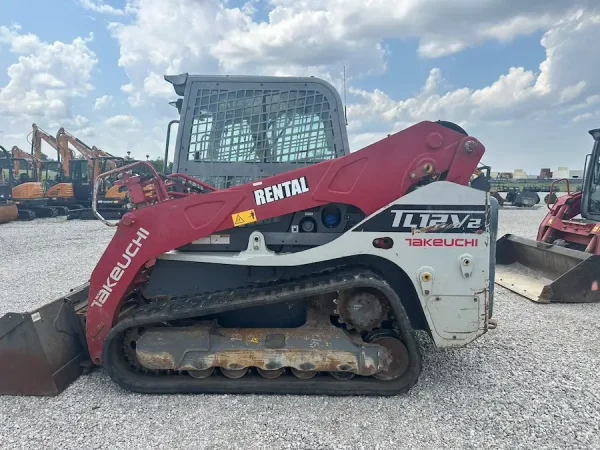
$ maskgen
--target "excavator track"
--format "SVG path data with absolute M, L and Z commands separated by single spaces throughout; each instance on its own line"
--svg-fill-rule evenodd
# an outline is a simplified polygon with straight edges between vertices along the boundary
M 284 280 L 257 287 L 160 300 L 154 300 L 123 313 L 106 338 L 103 355 L 103 366 L 114 381 L 127 390 L 143 393 L 165 394 L 182 393 L 205 393 L 337 395 L 396 395 L 408 391 L 417 381 L 421 371 L 421 357 L 408 316 L 398 295 L 385 280 L 373 272 L 359 268 L 340 268 L 329 271 L 315 273 L 297 280 Z M 269 370 L 254 367 L 237 370 L 208 368 L 204 370 L 153 370 L 143 366 L 136 358 L 132 343 L 141 338 L 138 330 L 165 330 L 177 333 L 191 328 L 179 327 L 173 323 L 192 318 L 198 322 L 204 317 L 238 309 L 298 301 L 358 288 L 376 291 L 384 296 L 391 308 L 392 327 L 374 330 L 364 339 L 380 343 L 374 348 L 386 348 L 393 357 L 390 367 L 398 371 L 395 378 L 381 372 L 365 376 L 342 371 L 314 372 L 287 367 Z M 193 345 L 201 346 L 196 340 Z
M 19 209 L 18 212 L 18 219 L 16 220 L 23 221 L 30 221 L 35 219 L 36 215 L 34 211 L 30 209 Z
M 44 207 L 38 206 L 30 206 L 32 207 L 27 207 L 27 208 L 35 213 L 35 217 L 38 218 L 50 218 L 57 217 L 59 216 L 59 212 L 57 208 L 53 207 L 45 206 Z

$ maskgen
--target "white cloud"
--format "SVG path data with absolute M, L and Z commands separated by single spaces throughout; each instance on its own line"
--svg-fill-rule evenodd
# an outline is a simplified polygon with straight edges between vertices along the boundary
M 41 41 L 36 35 L 19 33 L 19 27 L 8 28 L 0 25 L 0 48 L 6 44 L 10 51 L 21 55 L 17 62 L 8 67 L 7 72 L 9 81 L 5 86 L 0 88 L 0 115 L 9 116 L 13 118 L 27 118 L 48 119 L 69 118 L 72 114 L 72 103 L 75 98 L 85 97 L 94 87 L 90 84 L 91 74 L 98 62 L 96 55 L 87 45 L 94 38 L 91 32 L 88 38 L 77 37 L 70 44 L 57 41 L 51 44 Z
M 588 113 L 581 114 L 576 116 L 572 119 L 573 122 L 577 122 L 588 119 L 589 119 L 595 116 L 593 114 L 588 112 Z
M 85 127 L 80 129 L 76 132 L 77 137 L 78 136 L 85 137 L 87 138 L 92 137 L 96 137 L 97 135 L 96 130 L 92 127 Z
M 73 120 L 74 125 L 80 128 L 85 127 L 88 123 L 89 125 L 89 121 L 86 117 L 79 115 L 77 115 Z
M 103 96 L 96 98 L 93 108 L 95 110 L 97 110 L 105 108 L 105 107 L 113 105 L 114 101 L 113 102 L 113 97 L 110 95 L 103 95 Z
M 246 26 L 252 20 L 239 9 L 228 9 L 217 0 L 208 0 L 201 2 L 194 0 L 131 0 L 127 5 L 127 10 L 134 18 L 131 23 L 111 22 L 108 27 L 112 35 L 119 42 L 120 50 L 119 66 L 124 68 L 131 82 L 120 88 L 129 95 L 129 103 L 133 106 L 141 106 L 147 102 L 146 95 L 165 97 L 165 88 L 159 86 L 156 74 L 177 73 L 184 71 L 201 71 L 205 73 L 216 73 L 219 68 L 218 60 L 212 56 L 210 50 L 218 39 L 234 29 Z M 162 84 L 169 85 L 163 79 Z
M 544 35 L 540 42 L 546 49 L 546 59 L 541 65 L 538 73 L 519 67 L 513 67 L 488 86 L 478 89 L 465 87 L 442 93 L 436 93 L 441 75 L 437 69 L 432 70 L 421 92 L 414 97 L 395 101 L 378 89 L 371 92 L 353 89 L 349 91 L 363 101 L 349 106 L 348 115 L 355 132 L 360 132 L 377 122 L 389 127 L 395 122 L 407 123 L 438 118 L 470 123 L 510 121 L 549 113 L 555 105 L 568 104 L 581 99 L 582 95 L 600 91 L 600 81 L 596 75 L 600 69 L 600 55 L 595 52 L 588 52 L 589 42 L 600 40 L 600 14 L 579 12 L 562 20 Z M 573 109 L 585 109 L 600 101 L 600 97 L 596 94 L 590 96 L 582 102 L 568 106 Z M 586 51 L 585 62 L 580 63 L 579 59 Z
M 583 102 L 572 105 L 568 108 L 566 112 L 571 112 L 587 108 L 594 105 L 598 103 L 600 103 L 600 95 L 596 94 L 588 97 Z
M 256 6 L 259 2 L 259 0 L 250 0 L 243 5 L 242 10 L 243 13 L 250 16 L 254 15 L 257 11 L 257 7 Z
M 20 26 L 13 26 L 11 30 L 5 26 L 0 26 L 0 43 L 9 44 L 10 46 L 10 51 L 14 53 L 28 53 L 38 51 L 43 45 L 37 36 L 31 33 L 25 34 L 19 34 Z
M 53 75 L 44 71 L 43 73 L 38 73 L 33 76 L 31 82 L 34 85 L 44 87 L 44 86 L 53 88 L 58 87 L 65 88 L 65 83 L 57 78 Z
M 5 133 L 7 134 L 2 133 L 1 135 L 0 133 L 0 138 L 5 139 L 19 139 L 24 140 L 25 138 L 25 134 L 23 133 Z
M 125 14 L 124 10 L 116 8 L 103 2 L 102 0 L 79 0 L 79 4 L 85 9 L 98 13 L 116 15 L 121 16 Z
M 545 2 L 525 2 L 521 0 L 483 0 L 473 1 L 451 0 L 441 3 L 437 0 L 378 0 L 367 2 L 360 0 L 271 0 L 260 5 L 270 9 L 267 21 L 256 21 L 253 17 L 259 2 L 250 0 L 240 8 L 229 7 L 226 0 L 128 0 L 125 10 L 132 20 L 109 23 L 109 30 L 120 46 L 119 65 L 125 69 L 130 81 L 127 85 L 130 106 L 142 106 L 153 100 L 160 101 L 168 96 L 170 87 L 162 80 L 162 75 L 184 72 L 265 74 L 274 75 L 312 75 L 322 77 L 339 87 L 342 67 L 346 65 L 349 81 L 386 71 L 389 54 L 383 43 L 385 39 L 417 38 L 421 56 L 432 58 L 455 53 L 488 40 L 509 41 L 515 37 L 548 28 L 584 0 L 549 0 Z M 185 35 L 172 30 L 185 30 Z M 431 79 L 436 87 L 439 80 Z
M 135 127 L 140 125 L 139 120 L 134 117 L 130 115 L 116 115 L 105 119 L 104 124 L 111 127 Z
M 575 99 L 579 97 L 586 88 L 588 84 L 583 80 L 576 84 L 569 86 L 565 88 L 560 92 L 559 101 L 561 103 L 568 102 Z
M 97 57 L 88 47 L 88 40 L 48 44 L 35 35 L 21 31 L 18 27 L 0 27 L 0 48 L 22 56 L 9 70 L 9 82 L 0 92 L 0 109 L 20 118 L 26 115 L 45 118 L 47 124 L 68 123 L 78 135 L 92 138 L 115 152 L 145 145 L 161 153 L 167 119 L 157 125 L 157 132 L 147 132 L 148 116 L 167 110 L 166 101 L 176 98 L 170 84 L 163 80 L 164 73 L 220 73 L 286 75 L 315 75 L 326 79 L 339 88 L 342 66 L 347 66 L 348 86 L 356 86 L 356 80 L 385 72 L 391 55 L 386 46 L 386 39 L 408 39 L 418 42 L 418 54 L 435 65 L 435 57 L 450 55 L 491 40 L 503 42 L 537 31 L 544 32 L 541 43 L 547 54 L 539 70 L 508 66 L 493 82 L 477 89 L 467 85 L 447 89 L 443 72 L 434 67 L 418 92 L 407 98 L 394 98 L 383 90 L 350 88 L 349 129 L 353 149 L 361 147 L 415 121 L 443 119 L 455 121 L 489 137 L 497 132 L 486 127 L 494 126 L 514 140 L 519 127 L 526 123 L 541 136 L 546 119 L 564 121 L 552 127 L 583 125 L 599 107 L 598 55 L 588 47 L 599 39 L 597 14 L 572 10 L 586 0 L 548 0 L 544 2 L 526 2 L 522 0 L 450 0 L 441 3 L 436 0 L 277 0 L 240 2 L 236 9 L 226 0 L 127 0 L 121 9 L 100 0 L 77 0 L 84 9 L 113 16 L 108 28 L 121 49 L 118 64 L 129 78 L 115 96 L 97 94 L 89 101 L 96 112 L 114 106 L 105 116 L 84 118 L 90 112 L 74 111 L 74 99 L 90 93 L 90 74 L 97 64 Z M 56 45 L 69 47 L 72 54 L 55 66 L 49 49 Z M 143 107 L 140 118 L 128 110 L 115 109 L 124 94 L 132 107 Z M 256 11 L 268 8 L 268 18 L 258 21 Z M 103 124 L 110 132 L 96 132 L 90 123 Z M 145 122 L 143 133 L 139 127 L 141 116 Z M 468 70 L 478 70 L 476 61 Z
M 164 80 L 164 78 L 152 71 L 145 79 L 143 84 L 145 93 L 151 96 L 156 97 L 170 98 L 173 97 L 174 93 L 172 86 Z

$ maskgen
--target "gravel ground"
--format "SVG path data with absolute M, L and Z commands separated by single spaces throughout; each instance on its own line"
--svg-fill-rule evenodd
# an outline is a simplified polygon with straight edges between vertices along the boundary
M 497 286 L 495 312 L 499 327 L 462 350 L 435 351 L 426 337 L 421 339 L 424 355 L 423 373 L 417 386 L 406 395 L 390 398 L 341 398 L 290 396 L 153 396 L 128 393 L 117 387 L 101 369 L 82 377 L 57 398 L 0 397 L 0 448 L 141 448 L 270 449 L 281 448 L 332 449 L 450 448 L 454 449 L 485 448 L 503 449 L 532 448 L 600 448 L 600 379 L 598 375 L 599 305 L 536 305 Z M 1 225 L 0 244 L 4 257 L 0 262 L 0 313 L 31 309 L 86 281 L 114 231 L 97 222 L 66 222 L 62 218 Z M 535 239 L 537 225 L 547 210 L 543 207 L 531 210 L 502 209 L 500 235 L 510 232 Z

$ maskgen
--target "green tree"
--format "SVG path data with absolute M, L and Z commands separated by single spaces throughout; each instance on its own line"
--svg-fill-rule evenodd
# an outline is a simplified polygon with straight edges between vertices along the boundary
M 148 163 L 149 161 L 159 173 L 165 173 L 164 166 L 164 160 L 160 157 L 156 158 L 158 159 L 147 159 Z M 168 173 L 172 173 L 173 167 L 173 162 L 168 162 L 167 167 Z

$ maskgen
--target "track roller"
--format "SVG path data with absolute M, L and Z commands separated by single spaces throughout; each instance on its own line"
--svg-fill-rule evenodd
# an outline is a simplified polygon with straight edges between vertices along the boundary
M 330 372 L 331 376 L 336 379 L 341 381 L 345 381 L 350 380 L 355 377 L 355 374 L 350 372 Z
M 64 216 L 69 214 L 69 207 L 67 206 L 52 206 L 52 208 L 56 209 L 58 216 Z
M 284 368 L 277 369 L 273 370 L 264 370 L 266 369 L 257 368 L 257 372 L 264 378 L 269 379 L 273 379 L 277 378 L 283 374 L 285 370 Z
M 205 379 L 211 376 L 214 373 L 215 367 L 203 370 L 198 370 L 188 371 L 188 374 L 193 377 L 197 379 Z
M 58 210 L 54 207 L 32 207 L 33 212 L 34 211 L 37 218 L 50 218 L 57 217 L 58 215 Z
M 304 380 L 308 380 L 312 378 L 317 375 L 318 371 L 307 371 L 299 370 L 291 367 L 291 371 L 294 376 L 300 379 Z
M 248 373 L 248 368 L 240 369 L 227 369 L 221 368 L 221 373 L 226 377 L 230 379 L 237 379 L 241 378 L 246 375 L 247 371 Z
M 16 220 L 23 221 L 30 221 L 35 219 L 36 215 L 34 211 L 27 209 L 19 209 L 18 214 L 18 219 Z

